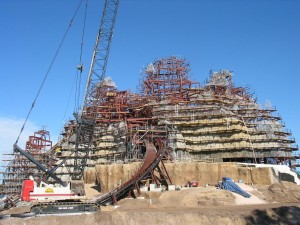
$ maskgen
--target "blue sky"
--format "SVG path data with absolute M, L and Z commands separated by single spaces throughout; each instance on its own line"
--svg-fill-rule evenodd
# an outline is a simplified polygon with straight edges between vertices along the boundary
M 203 83 L 211 70 L 227 69 L 233 71 L 235 84 L 250 87 L 258 98 L 258 102 L 263 104 L 267 99 L 276 106 L 286 125 L 293 132 L 298 144 L 300 140 L 300 127 L 299 114 L 300 110 L 299 95 L 300 78 L 299 74 L 300 50 L 300 1 L 293 0 L 153 0 L 120 0 L 120 6 L 106 75 L 111 76 L 121 90 L 128 89 L 135 91 L 138 84 L 141 69 L 155 59 L 172 55 L 184 57 L 190 62 L 193 79 Z M 0 25 L 2 29 L 0 37 L 0 64 L 1 68 L 0 97 L 1 102 L 0 109 L 0 152 L 8 152 L 16 139 L 19 131 L 65 31 L 80 0 L 30 0 L 26 1 L 12 0 L 10 1 L 0 1 Z M 27 131 L 22 140 L 27 139 L 29 133 L 44 126 L 51 132 L 55 142 L 64 120 L 72 117 L 74 106 L 74 91 L 65 117 L 65 112 L 79 60 L 84 3 L 75 20 L 37 101 L 27 127 Z M 99 25 L 103 7 L 103 0 L 89 0 L 83 53 L 84 69 L 82 87 L 85 83 L 93 47 Z

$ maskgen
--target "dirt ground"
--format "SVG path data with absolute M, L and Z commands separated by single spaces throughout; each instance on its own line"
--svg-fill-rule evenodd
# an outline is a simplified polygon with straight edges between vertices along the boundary
M 80 224 L 84 225 L 88 224 L 115 225 L 138 225 L 145 224 L 150 225 L 205 224 L 225 224 L 229 225 L 240 224 L 248 225 L 253 224 L 300 224 L 300 187 L 292 183 L 284 182 L 279 184 L 254 186 L 248 186 L 242 183 L 241 187 L 252 195 L 249 199 L 243 197 L 225 190 L 221 190 L 211 186 L 186 189 L 182 189 L 178 191 L 152 192 L 147 192 L 137 199 L 123 199 L 115 206 L 102 207 L 100 212 L 92 214 L 49 216 L 34 217 L 25 219 L 17 218 L 12 218 L 0 220 L 1 225 L 21 224 L 24 225 L 54 225 L 58 224 L 71 225 Z M 29 207 L 18 207 L 7 211 L 1 212 L 2 214 L 19 213 L 28 211 Z

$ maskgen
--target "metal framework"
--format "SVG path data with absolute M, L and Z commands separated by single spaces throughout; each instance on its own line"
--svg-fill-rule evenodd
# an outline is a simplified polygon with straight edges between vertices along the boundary
M 300 158 L 292 153 L 298 148 L 290 131 L 286 130 L 280 116 L 273 114 L 277 111 L 269 102 L 265 108 L 258 104 L 247 88 L 235 86 L 232 81 L 232 73 L 224 70 L 212 73 L 206 83 L 201 86 L 196 82 L 191 81 L 188 76 L 189 72 L 188 63 L 183 59 L 171 57 L 156 61 L 146 69 L 143 80 L 143 94 L 134 94 L 128 91 L 119 91 L 111 79 L 106 79 L 101 82 L 100 88 L 93 92 L 97 99 L 97 104 L 87 106 L 83 109 L 84 114 L 78 121 L 72 120 L 65 127 L 63 139 L 57 146 L 61 146 L 60 165 L 64 165 L 58 174 L 69 176 L 78 171 L 74 179 L 82 177 L 84 168 L 91 167 L 101 163 L 124 162 L 142 160 L 146 153 L 147 146 L 145 140 L 155 143 L 157 139 L 164 140 L 165 148 L 169 149 L 175 160 L 199 160 L 209 162 L 223 161 L 252 162 L 265 160 L 274 163 L 286 163 L 290 160 Z M 27 176 L 32 169 L 30 164 L 19 155 L 15 155 L 14 160 L 6 173 L 6 183 L 16 182 L 16 177 L 21 180 L 23 172 Z M 26 148 L 40 157 L 45 157 L 39 151 L 45 146 L 49 145 L 46 132 L 41 132 L 41 137 L 30 137 Z M 155 182 L 160 182 L 158 175 L 163 178 L 167 173 L 162 164 L 161 170 L 157 168 L 142 174 Z M 78 126 L 90 132 L 91 139 L 78 135 Z M 124 190 L 129 191 L 126 186 L 117 194 L 109 196 L 109 202 L 125 194 Z M 138 191 L 139 185 L 133 180 L 130 184 L 130 190 L 135 187 Z M 156 148 L 161 149 L 159 142 L 156 142 Z M 74 160 L 78 168 L 74 170 Z M 80 120 L 86 120 L 80 124 Z M 49 161 L 47 157 L 45 164 Z M 15 188 L 16 184 L 10 186 Z M 54 163 L 50 162 L 49 167 Z M 17 167 L 19 172 L 15 172 Z
M 35 181 L 39 182 L 44 179 L 44 172 L 41 171 L 32 163 L 25 157 L 19 153 L 12 154 L 8 154 L 9 158 L 6 160 L 7 164 L 5 172 L 3 172 L 3 178 L 2 183 L 4 184 L 0 190 L 0 194 L 11 195 L 20 193 L 23 180 L 28 178 L 30 175 L 34 177 Z M 36 160 L 43 164 L 48 168 L 53 167 L 56 162 L 55 152 L 52 151 L 52 142 L 50 139 L 50 133 L 44 129 L 41 129 L 30 136 L 26 144 L 25 151 L 30 153 Z
M 140 188 L 144 180 L 150 179 L 152 183 L 158 184 L 162 184 L 168 187 L 168 185 L 172 183 L 171 179 L 165 167 L 163 160 L 169 158 L 170 153 L 170 149 L 165 146 L 160 139 L 156 139 L 157 146 L 155 147 L 154 143 L 145 139 L 145 144 L 146 152 L 145 159 L 143 164 L 135 174 L 129 180 L 118 187 L 107 193 L 97 198 L 96 201 L 99 205 L 104 205 L 115 204 L 119 200 L 129 195 L 135 197 L 134 189 L 136 189 L 138 196 L 141 193 Z
M 142 92 L 147 96 L 152 96 L 159 100 L 168 99 L 183 100 L 188 98 L 187 91 L 197 84 L 200 83 L 191 81 L 189 77 L 190 67 L 188 62 L 184 59 L 179 58 L 175 57 L 168 57 L 170 58 L 161 59 L 156 61 L 152 64 L 148 65 L 145 71 L 146 75 L 147 75 L 143 81 Z
M 172 148 L 174 158 L 180 160 L 198 160 L 210 162 L 223 161 L 245 161 L 258 162 L 271 158 L 281 163 L 293 157 L 293 151 L 299 149 L 290 133 L 286 130 L 280 116 L 274 115 L 276 109 L 269 104 L 264 108 L 259 105 L 248 88 L 235 86 L 232 80 L 232 72 L 224 70 L 211 73 L 209 78 L 205 84 L 201 85 L 197 82 L 192 81 L 189 76 L 190 71 L 189 64 L 185 59 L 174 57 L 157 60 L 146 68 L 140 85 L 141 94 L 135 94 L 128 91 L 119 91 L 113 81 L 109 79 L 104 80 L 101 84 L 102 89 L 98 89 L 94 94 L 98 98 L 97 105 L 87 106 L 83 110 L 90 119 L 96 113 L 94 127 L 93 144 L 90 155 L 73 156 L 85 159 L 86 165 L 92 167 L 97 164 L 121 161 L 141 160 L 146 153 L 144 140 L 153 140 L 157 138 L 166 140 L 166 147 Z M 63 142 L 71 142 L 70 130 L 76 130 L 73 123 L 65 126 L 66 131 Z M 72 149 L 65 146 L 62 160 Z M 70 167 L 74 166 L 69 163 Z

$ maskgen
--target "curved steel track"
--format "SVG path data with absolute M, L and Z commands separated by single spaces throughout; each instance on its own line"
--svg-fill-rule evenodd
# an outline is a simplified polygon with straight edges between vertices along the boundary
M 169 157 L 169 149 L 163 147 L 162 143 L 158 143 L 159 149 L 157 150 L 152 142 L 145 141 L 146 149 L 146 154 L 145 159 L 143 164 L 134 176 L 126 182 L 120 186 L 105 194 L 96 199 L 96 203 L 99 205 L 107 205 L 114 204 L 121 199 L 131 194 L 133 194 L 133 190 L 136 189 L 139 195 L 140 193 L 140 188 L 141 181 L 149 178 L 156 179 L 155 177 L 154 170 L 158 168 L 160 163 L 164 157 Z M 163 166 L 166 174 L 167 180 L 168 178 L 169 183 L 172 183 L 165 169 L 164 164 Z M 163 173 L 159 174 L 163 176 Z M 161 172 L 161 169 L 158 170 Z

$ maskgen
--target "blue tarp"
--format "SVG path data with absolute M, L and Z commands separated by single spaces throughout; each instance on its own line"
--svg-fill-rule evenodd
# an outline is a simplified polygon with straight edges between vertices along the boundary
M 223 178 L 222 179 L 221 188 L 227 190 L 234 192 L 243 196 L 247 198 L 251 197 L 251 195 L 243 190 L 236 184 L 233 181 L 230 177 L 225 177 Z

